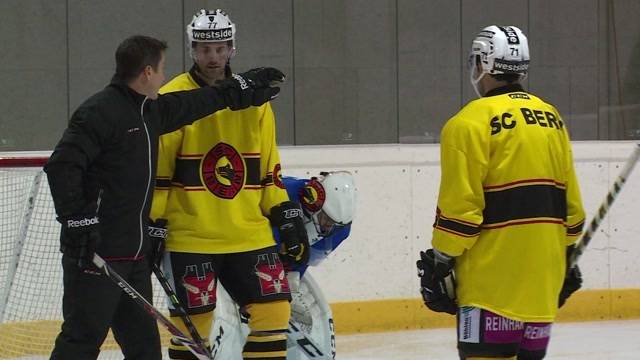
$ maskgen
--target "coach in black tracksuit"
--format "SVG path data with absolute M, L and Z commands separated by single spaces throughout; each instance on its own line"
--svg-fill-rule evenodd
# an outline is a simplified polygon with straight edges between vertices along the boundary
M 283 75 L 275 69 L 255 69 L 225 81 L 218 86 L 158 96 L 157 91 L 164 81 L 164 60 L 165 42 L 143 36 L 133 36 L 122 42 L 116 52 L 116 73 L 110 85 L 84 102 L 74 113 L 67 128 L 45 167 L 58 218 L 62 225 L 61 244 L 64 286 L 62 329 L 56 340 L 51 359 L 77 360 L 96 359 L 110 327 L 126 359 L 157 360 L 162 359 L 158 331 L 154 320 L 105 276 L 100 276 L 91 262 L 94 252 L 100 255 L 121 275 L 148 300 L 152 299 L 150 268 L 151 247 L 147 231 L 147 223 L 154 180 L 159 136 L 175 130 L 204 116 L 227 107 L 236 110 L 262 104 L 278 95 L 279 88 L 269 88 L 269 82 L 282 80 Z

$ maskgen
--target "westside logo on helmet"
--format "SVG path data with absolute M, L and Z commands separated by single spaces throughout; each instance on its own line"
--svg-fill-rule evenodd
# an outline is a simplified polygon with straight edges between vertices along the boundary
M 203 41 L 217 41 L 232 40 L 233 34 L 231 27 L 227 28 L 221 29 L 193 29 L 193 33 L 192 36 L 194 41 L 202 40 Z
M 527 72 L 529 64 L 529 61 L 522 61 L 518 62 L 510 61 L 504 61 L 501 59 L 494 59 L 494 70 L 498 70 L 521 73 L 519 72 Z

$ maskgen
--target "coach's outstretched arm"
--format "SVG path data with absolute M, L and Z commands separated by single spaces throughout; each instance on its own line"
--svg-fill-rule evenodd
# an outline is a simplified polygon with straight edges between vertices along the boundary
M 266 67 L 252 69 L 243 73 L 233 75 L 229 78 L 217 81 L 215 86 L 206 86 L 199 89 L 166 93 L 158 96 L 157 100 L 160 118 L 163 123 L 162 133 L 172 132 L 180 128 L 217 111 L 227 108 L 234 111 L 245 109 L 252 106 L 259 106 L 279 96 L 280 88 L 272 85 L 284 81 L 285 75 L 278 69 Z

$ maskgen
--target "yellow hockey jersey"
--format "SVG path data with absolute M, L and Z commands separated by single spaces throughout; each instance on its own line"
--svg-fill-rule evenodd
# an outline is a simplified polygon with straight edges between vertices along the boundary
M 250 107 L 241 111 L 221 110 L 160 138 L 157 176 L 150 218 L 166 218 L 168 222 L 168 235 L 166 246 L 167 251 L 198 253 L 229 253 L 250 251 L 275 245 L 268 217 L 271 207 L 289 199 L 281 179 L 279 153 L 276 144 L 274 115 L 270 103 L 257 107 Z M 163 93 L 199 88 L 202 82 L 192 71 L 177 76 L 159 90 Z
M 575 173 L 570 142 L 566 127 L 557 111 L 553 106 L 526 92 L 518 85 L 511 85 L 491 91 L 487 96 L 470 102 L 445 124 L 441 134 L 441 179 L 437 211 L 432 240 L 433 247 L 449 255 L 456 256 L 457 293 L 459 306 L 476 306 L 515 320 L 535 322 L 552 322 L 557 311 L 559 293 L 564 279 L 566 264 L 566 247 L 575 242 L 581 233 L 584 222 L 584 212 Z

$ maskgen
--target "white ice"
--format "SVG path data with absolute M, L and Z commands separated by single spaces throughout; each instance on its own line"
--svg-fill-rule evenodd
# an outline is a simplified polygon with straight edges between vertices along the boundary
M 555 360 L 640 360 L 640 320 L 626 320 L 624 321 L 613 321 L 558 323 L 553 326 L 550 346 L 546 359 Z M 337 346 L 337 360 L 438 360 L 442 359 L 453 360 L 458 359 L 457 355 L 455 337 L 455 329 L 451 328 L 426 330 L 390 332 L 350 335 L 340 335 L 336 336 Z M 40 360 L 48 358 L 44 357 L 25 357 L 20 360 Z M 101 354 L 101 358 L 108 354 L 113 357 L 115 352 L 106 351 Z M 167 358 L 165 349 L 163 358 Z
M 640 320 L 627 320 L 623 321 L 614 321 L 559 323 L 553 326 L 550 344 L 546 359 L 561 360 L 577 359 L 584 360 L 632 360 L 640 360 Z M 441 329 L 423 330 L 337 336 L 337 360 L 369 360 L 458 359 L 457 355 L 455 337 L 455 329 L 451 328 Z

